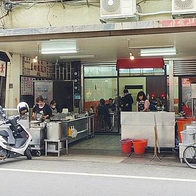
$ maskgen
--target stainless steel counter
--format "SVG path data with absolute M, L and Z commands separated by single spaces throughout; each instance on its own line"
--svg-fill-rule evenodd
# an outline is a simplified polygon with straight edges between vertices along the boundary
M 47 124 L 47 139 L 45 139 L 45 145 L 48 149 L 45 149 L 45 154 L 47 157 L 48 152 L 57 152 L 59 157 L 59 155 L 63 148 L 66 150 L 66 154 L 68 154 L 68 144 L 84 138 L 89 138 L 93 136 L 94 136 L 94 117 L 93 115 L 91 116 L 86 116 L 74 119 L 57 121 L 52 121 L 48 123 Z M 68 134 L 69 130 L 71 127 L 75 129 L 77 134 L 74 136 Z
M 80 139 L 84 138 L 88 138 L 88 133 L 89 135 L 88 128 L 89 128 L 88 125 L 88 119 L 89 117 L 87 116 L 85 117 L 83 117 L 71 120 L 66 121 L 65 119 L 65 121 L 61 121 L 62 126 L 63 134 L 64 137 L 68 137 L 68 143 L 71 143 Z M 77 136 L 73 138 L 68 135 L 68 131 L 70 127 L 74 127 L 77 131 Z

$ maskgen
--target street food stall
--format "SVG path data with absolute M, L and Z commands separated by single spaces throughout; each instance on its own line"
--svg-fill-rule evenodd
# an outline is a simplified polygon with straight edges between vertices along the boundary
M 93 136 L 94 136 L 94 126 L 93 115 L 89 116 L 86 114 L 82 114 L 78 115 L 67 116 L 63 119 L 59 120 L 54 120 L 54 119 L 47 123 L 47 138 L 45 138 L 45 155 L 47 156 L 48 153 L 58 153 L 58 156 L 60 156 L 61 151 L 66 150 L 67 155 L 68 153 L 68 145 L 73 142 L 77 141 L 84 138 L 89 138 Z

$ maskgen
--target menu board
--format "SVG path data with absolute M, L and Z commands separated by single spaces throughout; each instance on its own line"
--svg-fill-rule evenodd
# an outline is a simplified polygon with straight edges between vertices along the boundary
M 33 95 L 33 82 L 36 78 L 24 76 L 22 76 L 21 79 L 21 95 Z
M 34 62 L 32 58 L 24 57 L 23 58 L 23 62 L 22 67 L 23 73 L 21 74 L 26 75 L 27 75 L 43 77 L 49 77 L 50 73 L 48 71 L 50 66 L 51 67 L 52 67 L 52 63 L 46 62 L 47 61 L 42 61 L 38 59 L 37 62 Z

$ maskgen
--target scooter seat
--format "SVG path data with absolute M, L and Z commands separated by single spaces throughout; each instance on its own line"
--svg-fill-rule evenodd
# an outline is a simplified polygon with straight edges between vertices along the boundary
M 10 135 L 6 132 L 8 131 L 2 130 L 0 130 L 0 135 L 4 137 L 8 137 Z

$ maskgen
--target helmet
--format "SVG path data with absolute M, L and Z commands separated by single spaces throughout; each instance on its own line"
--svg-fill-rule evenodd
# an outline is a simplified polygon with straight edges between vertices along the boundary
M 18 113 L 22 115 L 28 112 L 29 112 L 29 107 L 27 103 L 25 102 L 21 102 L 17 105 L 17 109 Z

